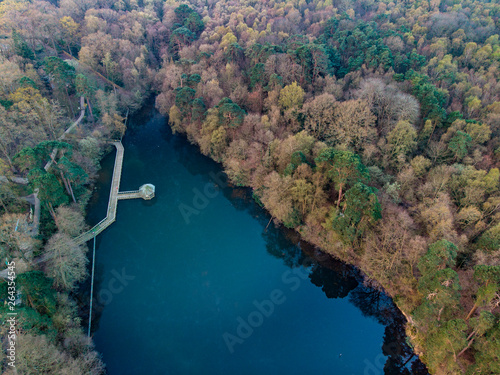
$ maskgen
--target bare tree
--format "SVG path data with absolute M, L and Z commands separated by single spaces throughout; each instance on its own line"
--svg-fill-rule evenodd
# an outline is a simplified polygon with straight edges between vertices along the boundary
M 81 246 L 76 244 L 67 234 L 61 233 L 57 233 L 50 238 L 45 248 L 44 258 L 45 260 L 45 271 L 47 275 L 53 278 L 56 287 L 65 290 L 70 290 L 74 288 L 76 283 L 83 280 L 86 276 L 86 265 L 88 261 L 85 255 L 86 250 Z
M 412 96 L 401 92 L 398 88 L 393 85 L 388 85 L 379 79 L 367 79 L 361 83 L 361 87 L 357 94 L 359 98 L 366 100 L 372 111 L 377 116 L 377 125 L 381 133 L 385 135 L 390 131 L 397 122 L 402 120 L 414 123 L 419 119 L 419 102 Z

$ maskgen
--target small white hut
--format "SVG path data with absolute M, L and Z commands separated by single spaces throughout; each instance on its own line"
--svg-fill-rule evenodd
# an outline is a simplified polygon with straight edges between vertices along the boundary
M 140 194 L 142 198 L 146 200 L 150 200 L 154 198 L 155 194 L 155 186 L 151 184 L 143 184 L 139 189 Z

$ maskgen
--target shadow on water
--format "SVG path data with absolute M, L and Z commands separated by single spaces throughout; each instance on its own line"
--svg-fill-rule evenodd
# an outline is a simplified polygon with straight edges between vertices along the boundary
M 313 246 L 301 240 L 296 232 L 270 223 L 270 215 L 252 199 L 251 189 L 235 187 L 225 183 L 221 185 L 214 182 L 213 174 L 221 175 L 221 166 L 210 159 L 201 155 L 197 146 L 189 144 L 184 137 L 172 134 L 166 121 L 150 107 L 130 119 L 127 134 L 124 141 L 134 136 L 146 122 L 154 118 L 158 121 L 164 121 L 160 131 L 161 137 L 165 139 L 175 152 L 175 158 L 193 175 L 199 176 L 208 184 L 216 184 L 227 200 L 237 211 L 245 211 L 261 224 L 267 252 L 272 256 L 281 260 L 289 269 L 306 267 L 310 283 L 321 289 L 327 298 L 336 299 L 346 298 L 361 311 L 364 316 L 373 318 L 385 327 L 382 350 L 384 356 L 366 359 L 365 374 L 375 375 L 380 374 L 392 375 L 401 374 L 428 374 L 426 369 L 407 343 L 404 326 L 405 318 L 386 294 L 367 285 L 362 274 L 354 267 L 345 264 L 323 253 Z M 89 224 L 97 222 L 105 215 L 109 189 L 110 173 L 113 167 L 114 153 L 110 153 L 103 159 L 97 191 L 91 202 L 88 219 Z M 84 327 L 87 323 L 89 303 L 90 282 L 86 281 L 79 289 L 77 296 Z M 107 305 L 100 298 L 94 298 L 92 333 L 98 330 L 101 315 Z M 96 297 L 104 287 L 101 283 L 104 278 L 102 267 L 97 267 L 93 294 Z M 156 205 L 156 199 L 149 202 L 144 202 L 145 205 Z M 92 242 L 89 242 L 90 254 L 91 259 Z
M 407 374 L 423 375 L 428 373 L 426 367 L 414 354 L 412 348 L 408 345 L 405 330 L 406 319 L 399 310 L 390 297 L 380 290 L 366 285 L 364 277 L 358 269 L 335 259 L 312 245 L 300 239 L 300 235 L 295 231 L 273 223 L 268 227 L 271 218 L 268 212 L 255 203 L 251 195 L 251 188 L 228 187 L 223 189 L 224 195 L 236 209 L 246 211 L 266 228 L 261 235 L 265 239 L 267 252 L 271 255 L 282 260 L 285 265 L 291 268 L 304 266 L 308 267 L 312 266 L 309 278 L 311 283 L 322 289 L 327 298 L 342 298 L 349 297 L 349 301 L 359 308 L 364 316 L 371 317 L 386 327 L 384 336 L 383 351 L 387 358 L 384 365 L 374 363 L 372 368 L 368 362 L 367 372 L 377 374 L 381 368 L 386 375 Z
M 296 231 L 272 224 L 261 235 L 265 239 L 267 252 L 271 255 L 282 260 L 287 267 L 294 268 L 303 266 L 311 269 L 309 276 L 310 282 L 321 289 L 327 298 L 348 298 L 351 303 L 359 308 L 364 316 L 373 318 L 386 327 L 382 349 L 387 359 L 383 357 L 373 359 L 373 363 L 368 360 L 366 364 L 367 374 L 383 374 L 387 375 L 406 374 L 424 375 L 429 374 L 425 366 L 414 354 L 412 348 L 408 345 L 405 330 L 406 319 L 387 294 L 366 284 L 365 279 L 358 269 L 333 258 L 312 245 L 300 239 L 300 235 Z M 253 201 L 250 189 L 236 188 L 226 188 L 223 193 L 236 209 L 247 211 L 265 227 L 269 221 L 270 215 Z M 382 359 L 386 363 L 379 363 Z

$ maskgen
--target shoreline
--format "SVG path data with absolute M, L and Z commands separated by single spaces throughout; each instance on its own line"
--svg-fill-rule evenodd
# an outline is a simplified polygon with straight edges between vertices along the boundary
M 362 268 L 358 259 L 345 252 L 345 258 L 340 252 L 335 251 L 335 247 L 339 248 L 342 247 L 342 243 L 331 244 L 330 250 L 325 244 L 318 243 L 313 237 L 312 230 L 306 225 L 301 225 L 295 228 L 287 228 L 283 223 L 279 222 L 280 226 L 288 230 L 293 230 L 300 238 L 300 240 L 304 241 L 323 253 L 334 258 L 334 259 L 354 268 L 361 274 L 363 281 L 368 281 L 373 283 L 373 287 L 379 289 L 389 297 L 404 318 L 405 320 L 404 326 L 406 335 L 410 340 L 411 346 L 414 354 L 421 358 L 425 353 L 421 350 L 408 329 L 408 323 L 413 324 L 413 320 L 409 314 L 402 309 L 395 299 L 396 296 L 385 286 L 378 280 L 370 276 L 367 271 Z M 215 160 L 211 154 L 207 155 L 202 152 L 199 144 L 184 131 L 180 132 L 173 129 L 167 115 L 164 116 L 166 120 L 166 124 L 174 134 L 176 133 L 182 135 L 187 142 L 196 146 L 199 153 L 209 158 L 220 166 L 222 172 L 229 178 L 222 162 Z M 274 217 L 264 203 L 259 203 L 252 197 L 255 203 L 262 207 L 273 220 L 279 220 Z M 256 192 L 254 186 L 244 185 L 240 187 L 249 188 L 252 192 Z M 303 233 L 305 228 L 310 233 Z M 425 362 L 421 361 L 427 366 Z M 326 237 L 324 240 L 327 241 Z
M 273 224 L 280 230 L 292 233 L 297 236 L 297 240 L 293 239 L 293 241 L 307 257 L 310 257 L 321 264 L 323 254 L 335 262 L 339 262 L 352 269 L 356 279 L 359 283 L 368 286 L 367 281 L 370 287 L 379 290 L 386 296 L 387 296 L 398 310 L 399 314 L 391 317 L 400 324 L 402 324 L 407 336 L 413 344 L 412 338 L 408 334 L 407 325 L 409 321 L 408 316 L 400 307 L 396 302 L 393 295 L 377 280 L 370 277 L 367 272 L 356 263 L 354 258 L 350 259 L 342 259 L 341 254 L 335 252 L 331 249 L 329 250 L 314 241 L 315 240 L 304 231 L 304 226 L 296 228 L 288 228 L 281 223 Z M 235 186 L 228 186 L 232 189 L 238 188 L 247 190 L 247 196 L 251 203 L 256 205 L 266 213 L 274 221 L 275 219 L 263 204 L 259 204 L 252 195 L 254 188 L 250 186 Z M 222 172 L 227 176 L 226 172 L 222 163 L 215 160 L 210 156 L 204 155 L 201 151 L 199 145 L 193 142 L 183 133 L 178 135 L 182 137 L 184 141 L 195 146 L 200 155 L 207 157 L 212 161 L 216 163 Z M 145 117 L 149 116 L 152 110 L 157 111 L 154 105 L 154 95 L 140 111 L 134 116 Z M 86 208 L 86 222 L 92 205 L 99 204 L 99 198 L 94 198 L 97 189 L 94 187 L 94 192 Z M 107 166 L 100 166 L 99 175 L 107 168 L 112 167 L 112 159 Z M 422 353 L 413 345 L 411 347 L 414 354 L 420 357 Z M 165 120 L 165 126 L 169 126 L 169 131 L 173 131 L 167 116 L 162 116 Z M 302 243 L 309 247 L 311 251 L 307 252 L 299 245 Z M 101 161 L 113 154 L 112 151 L 103 155 Z M 106 181 L 103 191 L 108 191 L 107 186 L 110 181 Z M 82 326 L 84 321 L 88 321 L 88 313 L 83 317 Z M 319 256 L 312 253 L 318 251 L 322 254 Z M 92 317 L 98 323 L 99 317 Z M 104 181 L 99 182 L 99 176 L 95 185 Z M 105 201 L 108 197 L 101 197 Z M 77 294 L 81 295 L 80 288 Z M 229 177 L 226 177 L 228 182 L 230 182 Z M 91 284 L 87 281 L 84 285 Z M 88 293 L 88 288 L 83 289 Z M 153 105 L 149 105 L 152 101 Z

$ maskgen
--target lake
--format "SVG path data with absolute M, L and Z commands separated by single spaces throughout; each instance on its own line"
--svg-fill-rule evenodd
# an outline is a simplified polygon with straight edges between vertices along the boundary
M 125 154 L 120 191 L 135 190 L 146 182 L 156 186 L 156 196 L 152 201 L 132 200 L 118 202 L 117 221 L 96 238 L 93 335 L 97 350 L 102 353 L 109 375 L 146 374 L 333 374 L 339 375 L 364 374 L 428 374 L 424 367 L 405 342 L 404 319 L 392 302 L 384 293 L 364 285 L 362 275 L 354 268 L 335 260 L 300 240 L 295 232 L 276 226 L 268 214 L 253 201 L 250 190 L 229 185 L 219 165 L 203 155 L 182 136 L 172 134 L 165 118 L 151 109 L 131 120 L 124 140 Z M 88 212 L 88 223 L 95 224 L 105 216 L 114 159 L 113 151 L 104 158 L 98 184 Z

